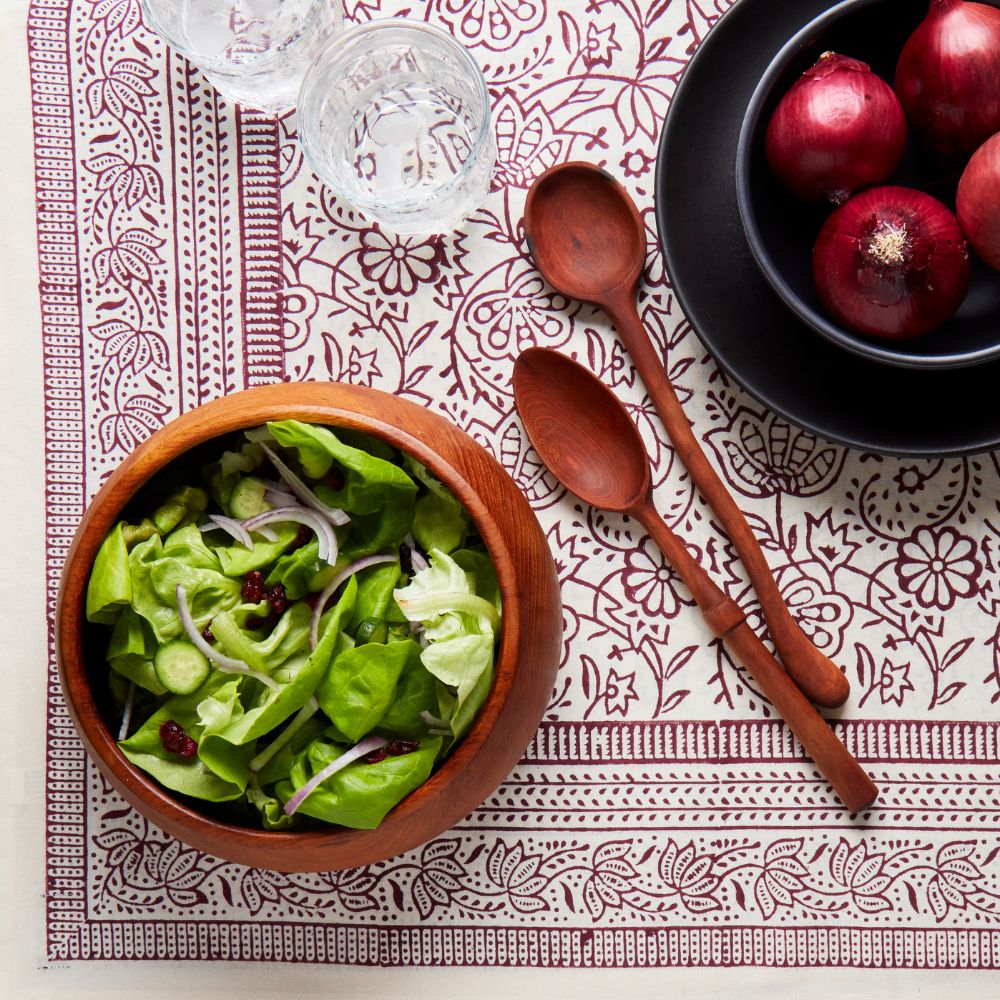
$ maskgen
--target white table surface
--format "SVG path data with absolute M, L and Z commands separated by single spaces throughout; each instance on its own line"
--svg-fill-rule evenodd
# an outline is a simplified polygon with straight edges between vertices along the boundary
M 43 806 L 45 643 L 43 555 L 44 521 L 41 351 L 35 239 L 31 118 L 25 37 L 26 0 L 0 0 L 0 98 L 4 112 L 4 146 L 0 159 L 0 321 L 4 346 L 0 366 L 0 426 L 4 430 L 0 462 L 3 504 L 0 520 L 0 550 L 8 555 L 0 575 L 0 603 L 6 643 L 1 667 L 7 680 L 0 701 L 0 743 L 3 753 L 0 786 L 6 793 L 0 826 L 0 1000 L 39 997 L 236 997 L 250 994 L 261 997 L 413 998 L 426 996 L 441 1000 L 495 996 L 660 997 L 678 995 L 737 999 L 766 994 L 802 999 L 888 996 L 938 997 L 960 990 L 964 998 L 997 996 L 997 978 L 990 973 L 783 969 L 582 970 L 380 969 L 244 963 L 107 963 L 47 964 L 44 955 L 44 873 Z

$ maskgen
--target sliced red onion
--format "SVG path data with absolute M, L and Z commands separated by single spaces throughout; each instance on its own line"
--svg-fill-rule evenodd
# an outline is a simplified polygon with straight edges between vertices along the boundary
M 316 774 L 291 797 L 284 807 L 284 811 L 287 816 L 292 816 L 307 797 L 321 784 L 330 777 L 358 759 L 386 745 L 388 741 L 383 738 L 375 736 L 368 736 L 343 754 Z
M 293 494 L 278 488 L 267 487 L 264 493 L 264 499 L 275 506 L 295 506 L 299 504 L 298 498 Z
M 254 544 L 249 533 L 243 526 L 239 520 L 232 518 L 214 514 L 209 516 L 209 520 L 218 527 L 226 532 L 248 549 L 254 549 Z
M 361 570 L 373 565 L 396 561 L 396 555 L 375 555 L 360 559 L 350 564 L 346 568 L 336 575 L 320 595 L 313 612 L 310 628 L 310 648 L 315 649 L 318 644 L 319 623 L 326 604 L 338 587 L 351 576 Z
M 178 583 L 175 593 L 180 621 L 188 639 L 223 673 L 236 673 L 254 677 L 270 689 L 277 691 L 281 688 L 270 676 L 252 669 L 246 662 L 223 654 L 205 640 L 194 622 L 183 585 Z
M 130 681 L 123 711 L 123 715 L 118 737 L 119 742 L 127 738 L 133 712 L 135 697 L 135 690 L 136 686 L 134 682 Z
M 429 563 L 418 549 L 417 544 L 412 535 L 409 534 L 404 537 L 403 542 L 409 552 L 410 562 L 414 572 L 419 572 L 429 568 Z
M 255 775 L 288 743 L 295 734 L 319 709 L 319 704 L 315 697 L 310 697 L 296 716 L 286 727 L 278 737 L 250 762 L 249 769 Z
M 292 491 L 302 503 L 323 515 L 333 524 L 338 526 L 348 523 L 350 518 L 343 510 L 329 506 L 325 503 L 276 455 L 274 451 L 265 444 L 260 445 L 276 469 Z
M 278 507 L 255 516 L 243 522 L 244 528 L 251 531 L 259 530 L 262 526 L 274 523 L 291 521 L 305 525 L 316 533 L 319 543 L 319 558 L 332 565 L 336 560 L 340 548 L 332 526 L 315 511 L 305 507 L 294 506 Z

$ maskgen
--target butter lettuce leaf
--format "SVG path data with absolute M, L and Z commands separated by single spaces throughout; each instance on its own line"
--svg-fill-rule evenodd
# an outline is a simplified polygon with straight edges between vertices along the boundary
M 331 823 L 359 829 L 374 829 L 391 809 L 429 777 L 440 749 L 441 741 L 437 738 L 430 738 L 423 741 L 416 751 L 369 764 L 362 760 L 352 763 L 326 780 L 301 803 L 297 812 Z M 297 756 L 288 780 L 279 782 L 274 791 L 284 803 L 314 775 L 341 756 L 347 748 L 317 739 Z

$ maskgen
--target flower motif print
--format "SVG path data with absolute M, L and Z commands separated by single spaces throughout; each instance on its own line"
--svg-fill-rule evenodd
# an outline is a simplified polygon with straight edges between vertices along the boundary
M 719 885 L 720 879 L 714 872 L 714 859 L 708 854 L 699 856 L 692 841 L 682 848 L 671 838 L 658 862 L 658 870 L 665 890 L 678 896 L 686 909 L 691 912 L 702 913 L 719 908 L 721 904 L 718 898 L 713 894 Z
M 541 103 L 524 110 L 512 94 L 506 93 L 495 106 L 494 115 L 497 146 L 497 162 L 493 182 L 495 188 L 511 187 L 526 188 L 545 170 L 561 159 L 568 144 L 564 138 L 557 136 L 551 119 Z
M 803 497 L 819 495 L 837 478 L 845 460 L 845 451 L 818 439 L 809 432 L 793 427 L 772 413 L 756 412 L 741 406 L 732 416 L 727 426 L 715 428 L 706 437 L 720 461 L 731 473 L 731 480 L 738 489 L 749 497 L 764 498 L 783 493 Z
M 482 44 L 491 49 L 501 51 L 513 48 L 523 35 L 537 28 L 545 18 L 545 5 L 537 0 L 437 0 L 437 6 L 445 23 L 467 44 Z
M 98 251 L 94 258 L 93 266 L 99 285 L 104 285 L 113 280 L 124 286 L 135 280 L 145 284 L 152 280 L 151 266 L 162 265 L 163 261 L 156 249 L 163 245 L 164 240 L 143 229 L 129 229 L 120 235 L 116 242 L 110 247 Z
M 679 578 L 651 539 L 644 537 L 638 548 L 628 552 L 623 580 L 627 599 L 640 607 L 647 617 L 657 616 L 676 617 L 682 604 L 674 587 Z
M 110 34 L 117 29 L 123 38 L 135 31 L 141 22 L 139 0 L 91 0 L 93 6 L 92 19 L 96 22 L 104 22 L 106 30 Z
M 983 874 L 972 858 L 975 842 L 966 841 L 948 844 L 941 848 L 936 855 L 936 874 L 932 876 L 927 888 L 927 898 L 936 920 L 940 923 L 952 908 L 963 910 L 969 905 L 971 896 L 979 892 L 979 884 L 983 879 Z
M 901 707 L 906 693 L 916 690 L 910 679 L 911 663 L 895 664 L 885 658 L 880 672 L 878 684 L 879 696 L 883 705 L 892 702 Z
M 117 411 L 103 418 L 98 426 L 98 434 L 105 452 L 109 452 L 117 447 L 127 452 L 132 450 L 163 424 L 170 406 L 161 399 L 144 394 L 136 394 L 128 398 Z
M 382 229 L 372 228 L 364 231 L 361 235 L 362 248 L 360 256 L 361 272 L 369 282 L 377 283 L 386 295 L 411 295 L 420 283 L 432 283 L 438 279 L 444 257 L 441 240 L 438 236 L 421 243 Z
M 463 865 L 455 858 L 461 842 L 452 838 L 431 843 L 421 852 L 420 869 L 412 884 L 412 897 L 421 919 L 426 919 L 436 907 L 447 907 L 455 896 L 462 888 Z
M 114 65 L 106 77 L 88 84 L 86 98 L 92 117 L 96 118 L 105 112 L 118 121 L 123 120 L 127 111 L 141 117 L 145 114 L 145 99 L 153 94 L 155 89 L 148 82 L 156 73 L 152 67 L 133 59 L 120 59 Z
M 954 606 L 956 599 L 970 597 L 976 593 L 982 566 L 977 558 L 974 542 L 950 525 L 936 530 L 926 527 L 920 528 L 900 544 L 895 569 L 896 576 L 903 591 L 913 595 L 921 606 L 946 611 Z
M 598 28 L 595 23 L 591 22 L 588 27 L 587 37 L 582 52 L 585 67 L 590 70 L 597 66 L 611 67 L 614 53 L 622 51 L 621 46 L 615 39 L 615 24 L 610 24 L 604 28 Z
M 538 871 L 543 860 L 540 854 L 526 854 L 520 841 L 509 848 L 499 839 L 487 859 L 486 870 L 490 881 L 507 892 L 512 905 L 517 912 L 528 913 L 549 909 L 549 904 L 540 894 L 550 881 Z
M 766 850 L 762 869 L 754 884 L 754 895 L 763 917 L 770 918 L 778 907 L 793 907 L 795 894 L 806 888 L 801 877 L 807 874 L 807 869 L 798 856 L 803 844 L 803 838 L 774 841 Z
M 832 579 L 821 563 L 813 562 L 794 567 L 787 567 L 775 575 L 786 604 L 803 631 L 815 645 L 829 656 L 835 656 L 842 646 L 845 632 L 851 621 L 853 615 L 851 603 L 842 595 L 837 593 Z
M 633 889 L 632 882 L 639 875 L 628 857 L 631 840 L 609 842 L 597 848 L 594 853 L 590 874 L 583 887 L 583 897 L 588 910 L 595 920 L 601 917 L 607 908 L 618 909 L 623 907 L 623 896 Z
M 638 177 L 648 172 L 655 160 L 640 149 L 636 149 L 626 153 L 619 164 L 623 169 L 626 177 Z
M 601 687 L 598 691 L 597 700 L 603 701 L 606 712 L 609 716 L 617 714 L 625 717 L 630 703 L 639 699 L 634 687 L 635 677 L 635 672 L 620 675 L 614 668 L 609 669 Z
M 86 164 L 87 170 L 97 175 L 97 187 L 101 194 L 101 200 L 113 206 L 120 202 L 129 210 L 146 199 L 156 203 L 162 202 L 163 195 L 162 184 L 159 174 L 149 165 L 130 163 L 117 154 L 106 153 L 92 157 Z
M 169 359 L 166 343 L 161 335 L 153 331 L 136 329 L 128 323 L 121 320 L 109 320 L 88 328 L 89 332 L 104 343 L 103 354 L 105 358 L 116 359 L 121 370 L 131 369 L 134 374 L 139 374 L 148 367 L 165 368 Z
M 884 894 L 892 880 L 884 871 L 885 853 L 869 855 L 866 843 L 862 840 L 852 848 L 842 837 L 830 856 L 830 874 L 834 881 L 850 891 L 853 904 L 866 913 L 874 913 L 892 908 L 892 904 Z
M 899 493 L 914 495 L 923 490 L 928 478 L 927 473 L 915 465 L 913 466 L 901 466 L 893 478 Z

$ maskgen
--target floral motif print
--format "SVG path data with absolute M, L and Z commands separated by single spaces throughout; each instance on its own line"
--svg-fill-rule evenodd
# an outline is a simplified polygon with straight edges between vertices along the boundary
M 938 851 L 935 860 L 937 870 L 928 884 L 927 893 L 928 901 L 937 921 L 943 921 L 951 909 L 965 910 L 968 906 L 977 906 L 977 896 L 981 895 L 982 872 L 972 860 L 975 843 L 970 840 L 946 845 Z
M 764 919 L 771 917 L 779 906 L 791 908 L 795 905 L 796 894 L 801 893 L 806 887 L 802 877 L 807 874 L 807 869 L 798 856 L 804 841 L 800 838 L 777 841 L 770 845 L 765 852 L 763 865 L 754 885 L 754 896 Z
M 106 203 L 109 208 L 121 201 L 129 210 L 146 200 L 160 204 L 163 197 L 162 184 L 159 174 L 150 165 L 131 163 L 118 154 L 104 153 L 91 158 L 86 165 L 88 170 L 98 175 L 97 187 L 102 193 L 101 201 Z
M 681 67 L 728 3 L 628 0 L 581 5 L 443 0 L 423 5 L 364 0 L 347 5 L 357 21 L 403 12 L 444 25 L 467 44 L 487 76 L 499 148 L 493 191 L 459 233 L 428 240 L 396 237 L 334 202 L 301 159 L 292 115 L 275 124 L 228 105 L 138 22 L 138 0 L 95 0 L 69 9 L 75 181 L 46 197 L 57 203 L 76 183 L 82 323 L 76 328 L 47 308 L 49 357 L 65 357 L 65 331 L 80 339 L 89 436 L 73 466 L 60 428 L 50 438 L 52 531 L 65 522 L 63 477 L 79 476 L 83 495 L 174 412 L 247 384 L 250 339 L 243 339 L 248 275 L 244 196 L 260 176 L 247 172 L 239 150 L 258 136 L 268 148 L 273 230 L 265 248 L 277 304 L 264 379 L 330 378 L 397 392 L 445 415 L 473 434 L 524 487 L 555 553 L 563 599 L 561 667 L 534 747 L 494 797 L 437 842 L 355 871 L 303 875 L 258 872 L 191 852 L 144 822 L 91 773 L 85 831 L 67 849 L 86 860 L 87 918 L 69 931 L 51 931 L 50 956 L 61 960 L 129 923 L 156 937 L 162 926 L 214 922 L 224 934 L 251 925 L 271 947 L 283 933 L 371 935 L 373 961 L 393 962 L 406 935 L 509 935 L 528 929 L 544 944 L 568 933 L 575 954 L 612 956 L 611 935 L 648 932 L 649 962 L 666 929 L 693 940 L 708 928 L 727 947 L 749 926 L 755 936 L 808 925 L 818 948 L 837 934 L 941 931 L 941 954 L 962 954 L 964 935 L 1000 929 L 1000 856 L 992 829 L 996 804 L 992 726 L 1000 709 L 1000 528 L 995 509 L 1000 473 L 996 455 L 926 461 L 853 453 L 787 426 L 719 373 L 681 311 L 656 250 L 652 187 L 656 144 Z M 687 477 L 613 328 L 599 312 L 558 295 L 536 275 L 522 222 L 525 191 L 547 166 L 575 157 L 598 163 L 625 183 L 638 202 L 650 245 L 640 310 L 695 430 L 746 512 L 794 614 L 810 637 L 850 673 L 856 696 L 837 729 L 881 783 L 882 804 L 851 821 L 794 746 L 746 674 L 736 672 L 636 523 L 588 509 L 553 481 L 526 440 L 511 394 L 512 358 L 529 343 L 553 346 L 593 368 L 622 397 L 650 450 L 658 507 L 720 584 L 759 621 L 740 561 Z M 33 23 L 35 69 L 48 73 L 53 19 L 51 2 Z M 225 288 L 218 306 L 187 308 L 210 284 Z M 48 266 L 45 296 L 76 277 Z M 49 359 L 53 401 L 70 391 Z M 227 311 L 238 332 L 229 341 L 216 325 Z M 906 757 L 920 738 L 935 751 Z
M 634 889 L 633 883 L 638 874 L 628 857 L 631 841 L 614 841 L 600 847 L 594 852 L 589 876 L 583 886 L 583 899 L 590 914 L 596 919 L 601 917 L 607 908 L 620 909 L 625 905 L 625 896 Z
M 433 283 L 439 277 L 443 255 L 440 238 L 434 238 L 422 242 L 374 227 L 362 232 L 361 272 L 367 280 L 377 284 L 386 295 L 411 295 L 420 283 Z
M 117 61 L 107 76 L 90 84 L 86 92 L 92 115 L 97 117 L 104 112 L 119 121 L 123 120 L 128 112 L 138 116 L 145 115 L 145 100 L 155 92 L 149 82 L 154 74 L 154 69 L 135 59 L 122 59 Z
M 976 555 L 975 545 L 971 539 L 961 534 L 952 525 L 936 530 L 925 527 L 918 529 L 911 537 L 900 544 L 895 570 L 901 589 L 914 596 L 922 606 L 935 608 L 945 611 L 953 607 L 957 598 L 966 598 L 975 593 L 982 566 Z
M 719 908 L 721 904 L 715 893 L 720 883 L 720 877 L 714 871 L 714 859 L 708 855 L 699 856 L 694 843 L 690 842 L 682 848 L 671 838 L 659 860 L 658 868 L 663 887 L 670 893 L 676 893 L 687 910 L 694 913 L 701 913 Z
M 868 847 L 864 840 L 851 847 L 845 838 L 841 838 L 830 856 L 830 873 L 835 882 L 850 891 L 852 902 L 863 913 L 875 913 L 891 908 L 892 904 L 884 893 L 892 881 L 891 876 L 885 874 L 885 854 L 880 853 L 869 856 Z

